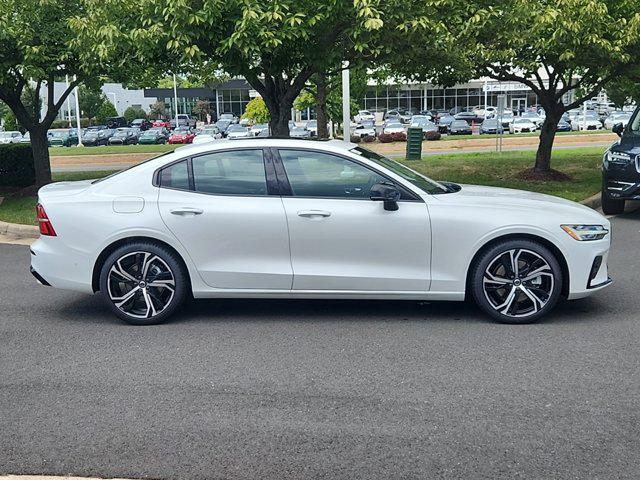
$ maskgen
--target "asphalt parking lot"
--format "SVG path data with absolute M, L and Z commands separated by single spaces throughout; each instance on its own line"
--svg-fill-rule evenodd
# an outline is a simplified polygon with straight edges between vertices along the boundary
M 201 301 L 191 304 L 170 324 L 153 327 L 129 327 L 116 320 L 98 298 L 37 286 L 28 272 L 28 247 L 0 244 L 0 473 L 37 473 L 182 479 L 419 478 L 636 479 L 640 470 L 640 322 L 638 294 L 640 210 L 614 219 L 613 251 L 608 264 L 616 284 L 592 298 L 563 304 L 549 320 L 537 325 L 511 326 L 489 323 L 470 305 L 450 303 L 287 301 Z

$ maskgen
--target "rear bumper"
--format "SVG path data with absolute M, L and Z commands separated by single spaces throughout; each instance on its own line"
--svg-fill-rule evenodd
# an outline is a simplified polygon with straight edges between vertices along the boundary
M 57 237 L 40 237 L 31 247 L 31 263 L 30 270 L 32 274 L 41 284 L 58 288 L 72 290 L 87 293 L 93 293 L 91 278 L 93 270 L 93 265 L 90 259 L 83 253 L 68 247 Z

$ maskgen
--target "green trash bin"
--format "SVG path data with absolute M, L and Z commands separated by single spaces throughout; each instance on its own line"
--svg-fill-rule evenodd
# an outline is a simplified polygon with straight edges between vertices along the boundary
M 422 128 L 418 127 L 409 127 L 407 130 L 406 155 L 406 160 L 420 160 L 421 156 L 423 135 Z

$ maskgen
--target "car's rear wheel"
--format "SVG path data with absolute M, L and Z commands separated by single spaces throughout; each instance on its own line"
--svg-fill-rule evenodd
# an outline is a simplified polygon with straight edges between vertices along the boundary
M 100 278 L 100 289 L 112 311 L 120 318 L 131 324 L 140 325 L 149 325 L 163 322 L 174 313 L 185 300 L 188 282 L 186 273 L 182 263 L 173 252 L 162 246 L 149 242 L 135 242 L 118 248 L 107 258 L 102 267 Z
M 470 289 L 475 302 L 482 310 L 501 323 L 512 323 L 521 324 L 535 322 L 547 314 L 554 307 L 561 295 L 563 279 L 561 268 L 555 256 L 549 249 L 536 241 L 524 240 L 508 240 L 498 243 L 485 251 L 476 259 L 472 267 L 470 278 L 471 282 Z
M 602 208 L 603 212 L 607 215 L 615 215 L 623 213 L 625 208 L 625 200 L 615 199 L 611 198 L 606 192 L 603 184 L 603 189 L 601 193 L 601 198 Z

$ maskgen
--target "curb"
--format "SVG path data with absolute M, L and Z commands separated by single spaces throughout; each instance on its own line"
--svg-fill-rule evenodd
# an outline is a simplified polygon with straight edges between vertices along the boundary
M 36 226 L 16 224 L 0 221 L 0 235 L 6 235 L 18 238 L 18 239 L 27 238 L 39 238 L 39 228 Z
M 595 210 L 599 209 L 602 205 L 601 198 L 601 192 L 599 192 L 594 195 L 580 202 L 582 204 L 591 208 Z

